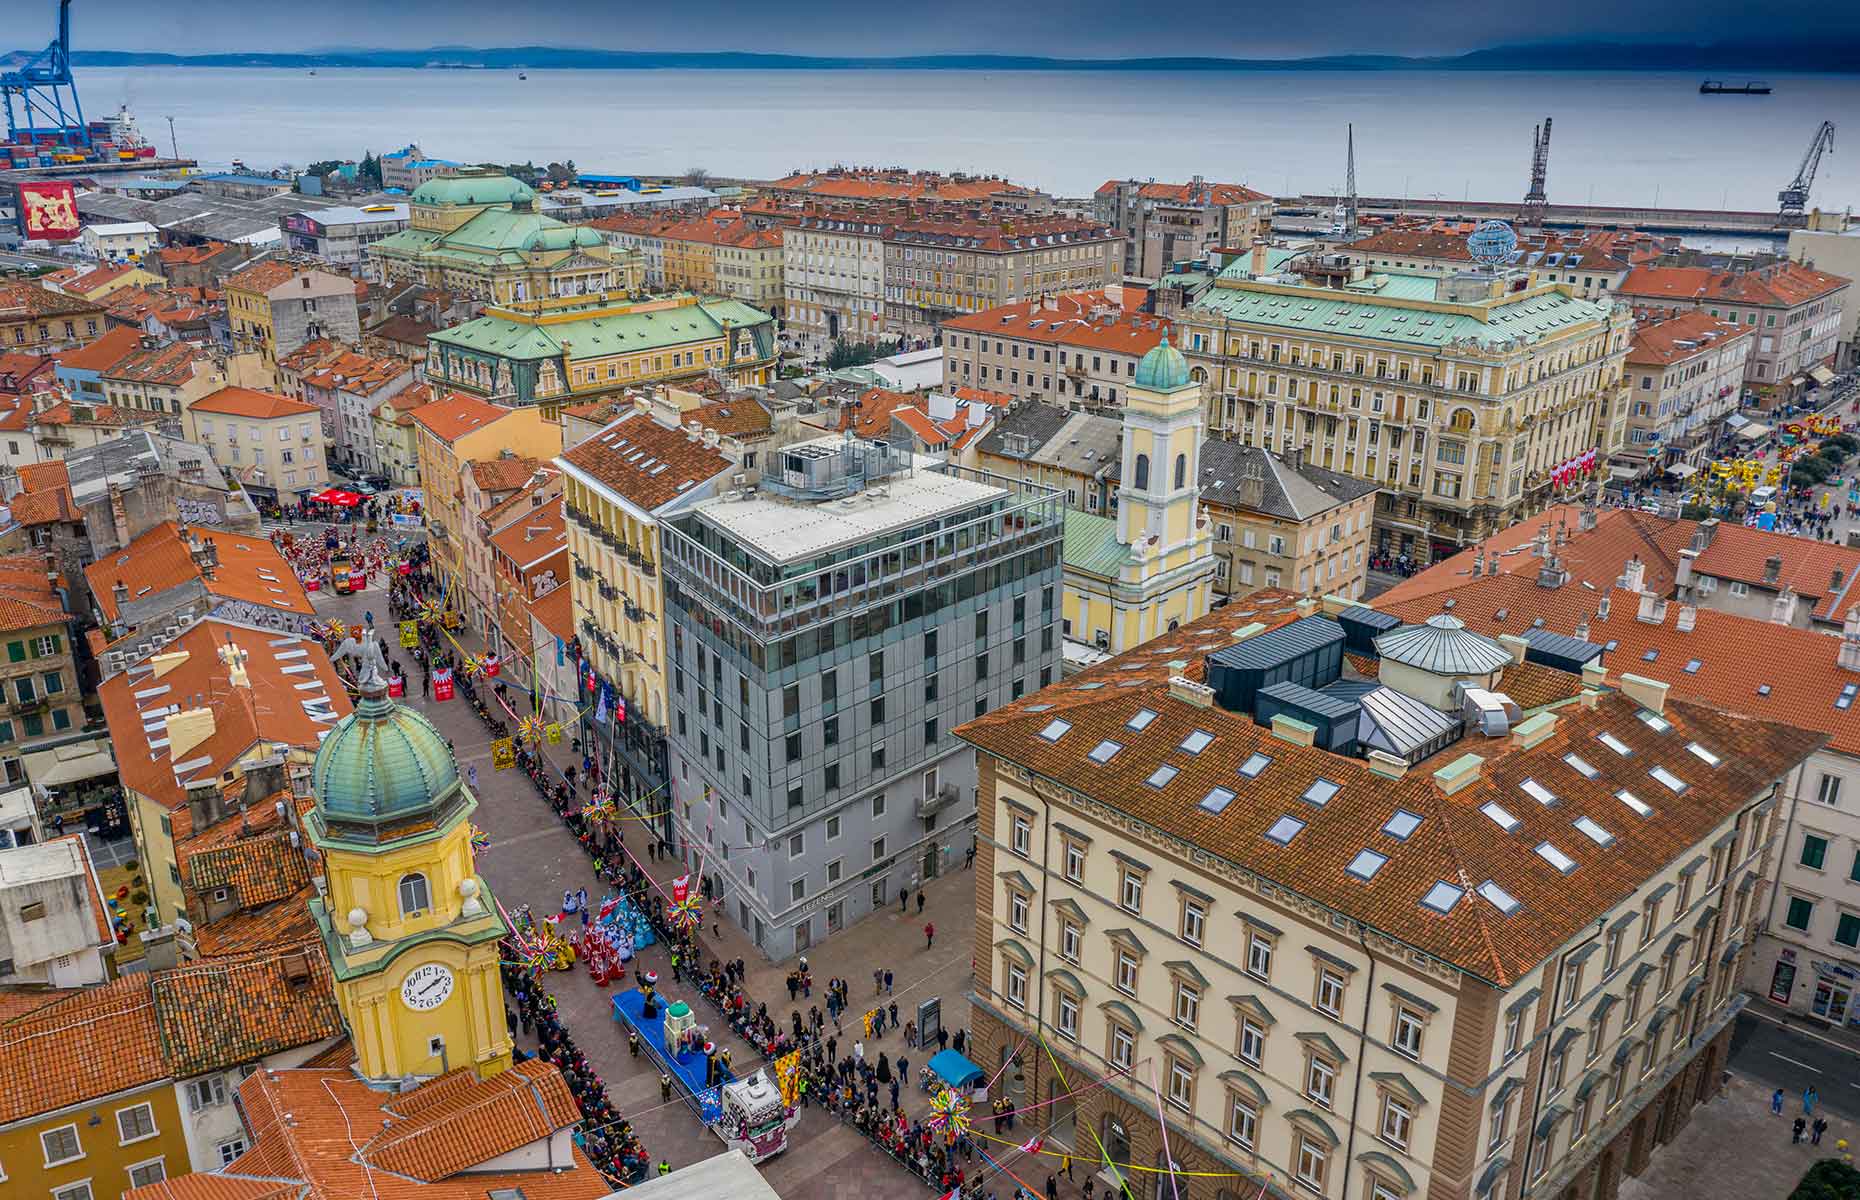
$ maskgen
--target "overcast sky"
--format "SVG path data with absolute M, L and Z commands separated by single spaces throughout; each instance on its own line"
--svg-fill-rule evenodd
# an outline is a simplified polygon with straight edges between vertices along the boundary
M 258 4 L 242 0 L 81 0 L 72 9 L 75 48 L 193 53 L 244 50 L 289 51 L 345 47 L 386 47 L 555 45 L 647 50 L 740 50 L 791 53 L 882 55 L 978 51 L 1106 58 L 1177 54 L 1240 57 L 1286 57 L 1336 53 L 1449 54 L 1509 42 L 1595 38 L 1700 42 L 1733 39 L 1741 32 L 1765 39 L 1811 35 L 1822 38 L 1860 35 L 1860 5 L 1829 0 L 1765 7 L 1757 30 L 1749 0 L 1563 0 L 1559 3 L 1492 4 L 1487 0 L 1332 0 L 1317 6 L 1274 6 L 1203 0 L 1152 8 L 1122 0 L 959 0 L 901 5 L 859 0 L 702 0 L 557 0 L 553 3 L 512 5 L 508 0 L 319 0 L 314 5 Z M 55 22 L 56 0 L 16 0 L 1 44 L 35 48 L 48 41 Z

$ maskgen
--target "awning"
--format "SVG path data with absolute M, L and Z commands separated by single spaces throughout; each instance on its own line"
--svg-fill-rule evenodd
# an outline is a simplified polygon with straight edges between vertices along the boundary
M 1740 438 L 1752 440 L 1767 436 L 1771 431 L 1769 426 L 1761 423 L 1752 421 L 1739 428 L 1736 435 Z
M 1809 376 L 1819 385 L 1826 385 L 1835 379 L 1835 373 L 1827 365 L 1813 367 L 1809 372 Z
M 945 1049 L 933 1056 L 928 1064 L 930 1070 L 954 1088 L 985 1081 L 987 1075 L 979 1066 L 958 1051 Z
M 1750 419 L 1740 414 L 1730 414 L 1726 419 L 1726 424 L 1733 429 L 1738 429 L 1749 423 Z
M 34 784 L 47 789 L 97 777 L 116 774 L 118 768 L 107 739 L 94 738 L 45 750 L 24 754 L 24 761 L 28 777 Z
M 358 505 L 363 498 L 357 493 L 337 488 L 328 488 L 310 497 L 313 502 L 326 503 L 344 507 L 352 507 Z
M 1696 473 L 1697 468 L 1691 464 L 1683 463 L 1676 463 L 1666 468 L 1666 473 L 1677 478 L 1686 478 Z

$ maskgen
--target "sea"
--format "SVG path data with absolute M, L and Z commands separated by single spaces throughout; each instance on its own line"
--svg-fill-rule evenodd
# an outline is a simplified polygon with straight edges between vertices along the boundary
M 236 159 L 264 168 L 387 151 L 415 141 L 430 155 L 471 162 L 573 161 L 582 170 L 660 175 L 701 168 L 718 177 L 773 178 L 795 169 L 857 164 L 997 174 L 1065 196 L 1085 196 L 1110 177 L 1236 181 L 1272 194 L 1333 194 L 1345 187 L 1345 130 L 1353 125 L 1359 194 L 1501 201 L 1521 196 L 1528 181 L 1534 125 L 1554 117 L 1547 190 L 1552 202 L 1769 210 L 1792 177 L 1820 120 L 1860 114 L 1860 76 L 1776 75 L 1769 96 L 1703 96 L 1696 74 L 1605 72 L 1239 71 L 559 70 L 345 69 L 296 70 L 158 67 L 80 68 L 79 85 L 91 116 L 128 104 L 151 141 L 181 154 L 220 167 Z M 1813 196 L 1824 209 L 1860 205 L 1860 153 L 1824 156 Z

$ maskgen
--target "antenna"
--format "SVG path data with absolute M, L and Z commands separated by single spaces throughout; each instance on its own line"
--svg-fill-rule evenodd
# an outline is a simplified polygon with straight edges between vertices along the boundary
M 1547 115 L 1541 125 L 1534 127 L 1530 183 L 1518 215 L 1518 223 L 1528 227 L 1541 227 L 1547 202 L 1546 182 L 1548 153 L 1550 144 L 1553 119 Z
M 1353 133 L 1353 122 L 1346 126 L 1346 160 L 1347 164 L 1346 193 L 1343 203 L 1342 237 L 1353 241 L 1358 235 L 1358 198 L 1354 160 Z

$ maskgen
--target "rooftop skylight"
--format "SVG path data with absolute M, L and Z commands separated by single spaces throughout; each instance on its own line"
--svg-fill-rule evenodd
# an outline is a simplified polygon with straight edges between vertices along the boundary
M 1546 840 L 1534 848 L 1537 854 L 1561 873 L 1568 874 L 1574 871 L 1577 865 L 1575 860 Z
M 1305 826 L 1305 822 L 1290 815 L 1283 815 L 1274 822 L 1265 835 L 1270 840 L 1282 845 L 1287 845 Z
M 1553 806 L 1558 802 L 1555 794 L 1532 778 L 1526 778 L 1519 786 L 1522 791 L 1544 806 Z
M 1214 734 L 1198 729 L 1188 734 L 1177 748 L 1190 754 L 1198 754 L 1214 741 Z
M 1648 771 L 1652 777 L 1675 794 L 1680 794 L 1687 790 L 1688 785 L 1682 780 L 1663 766 L 1656 765 Z
M 1338 785 L 1324 778 L 1318 778 L 1306 789 L 1301 798 L 1307 802 L 1319 807 L 1323 806 L 1338 793 L 1340 789 Z
M 1243 777 L 1249 779 L 1256 779 L 1270 764 L 1272 760 L 1270 756 L 1256 752 L 1251 755 L 1239 769 L 1239 774 Z
M 1070 723 L 1062 719 L 1052 719 L 1039 733 L 1039 737 L 1051 743 L 1057 743 L 1072 727 Z
M 1840 710 L 1848 710 L 1852 705 L 1857 695 L 1860 695 L 1860 684 L 1849 683 L 1844 686 L 1835 703 L 1835 707 Z
M 1363 849 L 1355 857 L 1346 869 L 1349 874 L 1365 881 L 1372 879 L 1376 873 L 1388 860 L 1387 856 L 1368 849 Z
M 1223 811 L 1236 797 L 1236 792 L 1223 787 L 1215 787 L 1207 794 L 1200 803 L 1200 807 L 1209 812 L 1217 814 Z
M 1607 847 L 1615 840 L 1613 835 L 1592 819 L 1586 816 L 1577 818 L 1573 823 L 1576 829 L 1595 842 L 1598 846 Z
M 1121 744 L 1110 740 L 1103 740 L 1087 755 L 1091 760 L 1100 764 L 1110 761 L 1122 748 Z
M 1127 728 L 1138 731 L 1144 730 L 1158 716 L 1155 711 L 1144 708 L 1132 716 L 1126 724 Z
M 1659 733 L 1669 732 L 1672 728 L 1672 724 L 1659 714 L 1647 709 L 1641 709 L 1637 714 L 1640 720 L 1650 728 Z
M 1597 740 L 1620 756 L 1625 757 L 1631 756 L 1633 752 L 1631 748 L 1614 734 L 1605 731 L 1597 734 Z
M 1493 881 L 1487 880 L 1476 889 L 1480 895 L 1506 916 L 1514 914 L 1521 906 L 1519 901 Z
M 1700 743 L 1694 741 L 1688 743 L 1687 750 L 1709 766 L 1716 767 L 1720 765 L 1722 761 L 1720 756 Z
M 1382 832 L 1404 842 L 1422 822 L 1423 818 L 1419 815 L 1404 809 L 1398 809 L 1382 827 Z
M 1437 881 L 1421 899 L 1422 906 L 1442 914 L 1449 914 L 1464 894 L 1464 890 L 1446 881 Z
M 1695 674 L 1702 668 L 1702 660 L 1694 658 L 1687 661 L 1683 669 L 1686 673 Z
M 1479 810 L 1508 832 L 1516 829 L 1519 824 L 1519 819 L 1495 802 L 1488 802 Z
M 1564 762 L 1586 778 L 1593 779 L 1598 778 L 1599 772 L 1597 768 L 1579 756 L 1573 753 L 1564 755 Z
M 1650 806 L 1626 789 L 1619 789 L 1615 794 L 1618 799 L 1638 815 L 1642 817 L 1652 816 L 1653 810 Z
M 1162 788 L 1175 778 L 1178 773 L 1178 769 L 1168 764 L 1162 764 L 1145 780 L 1151 787 Z

